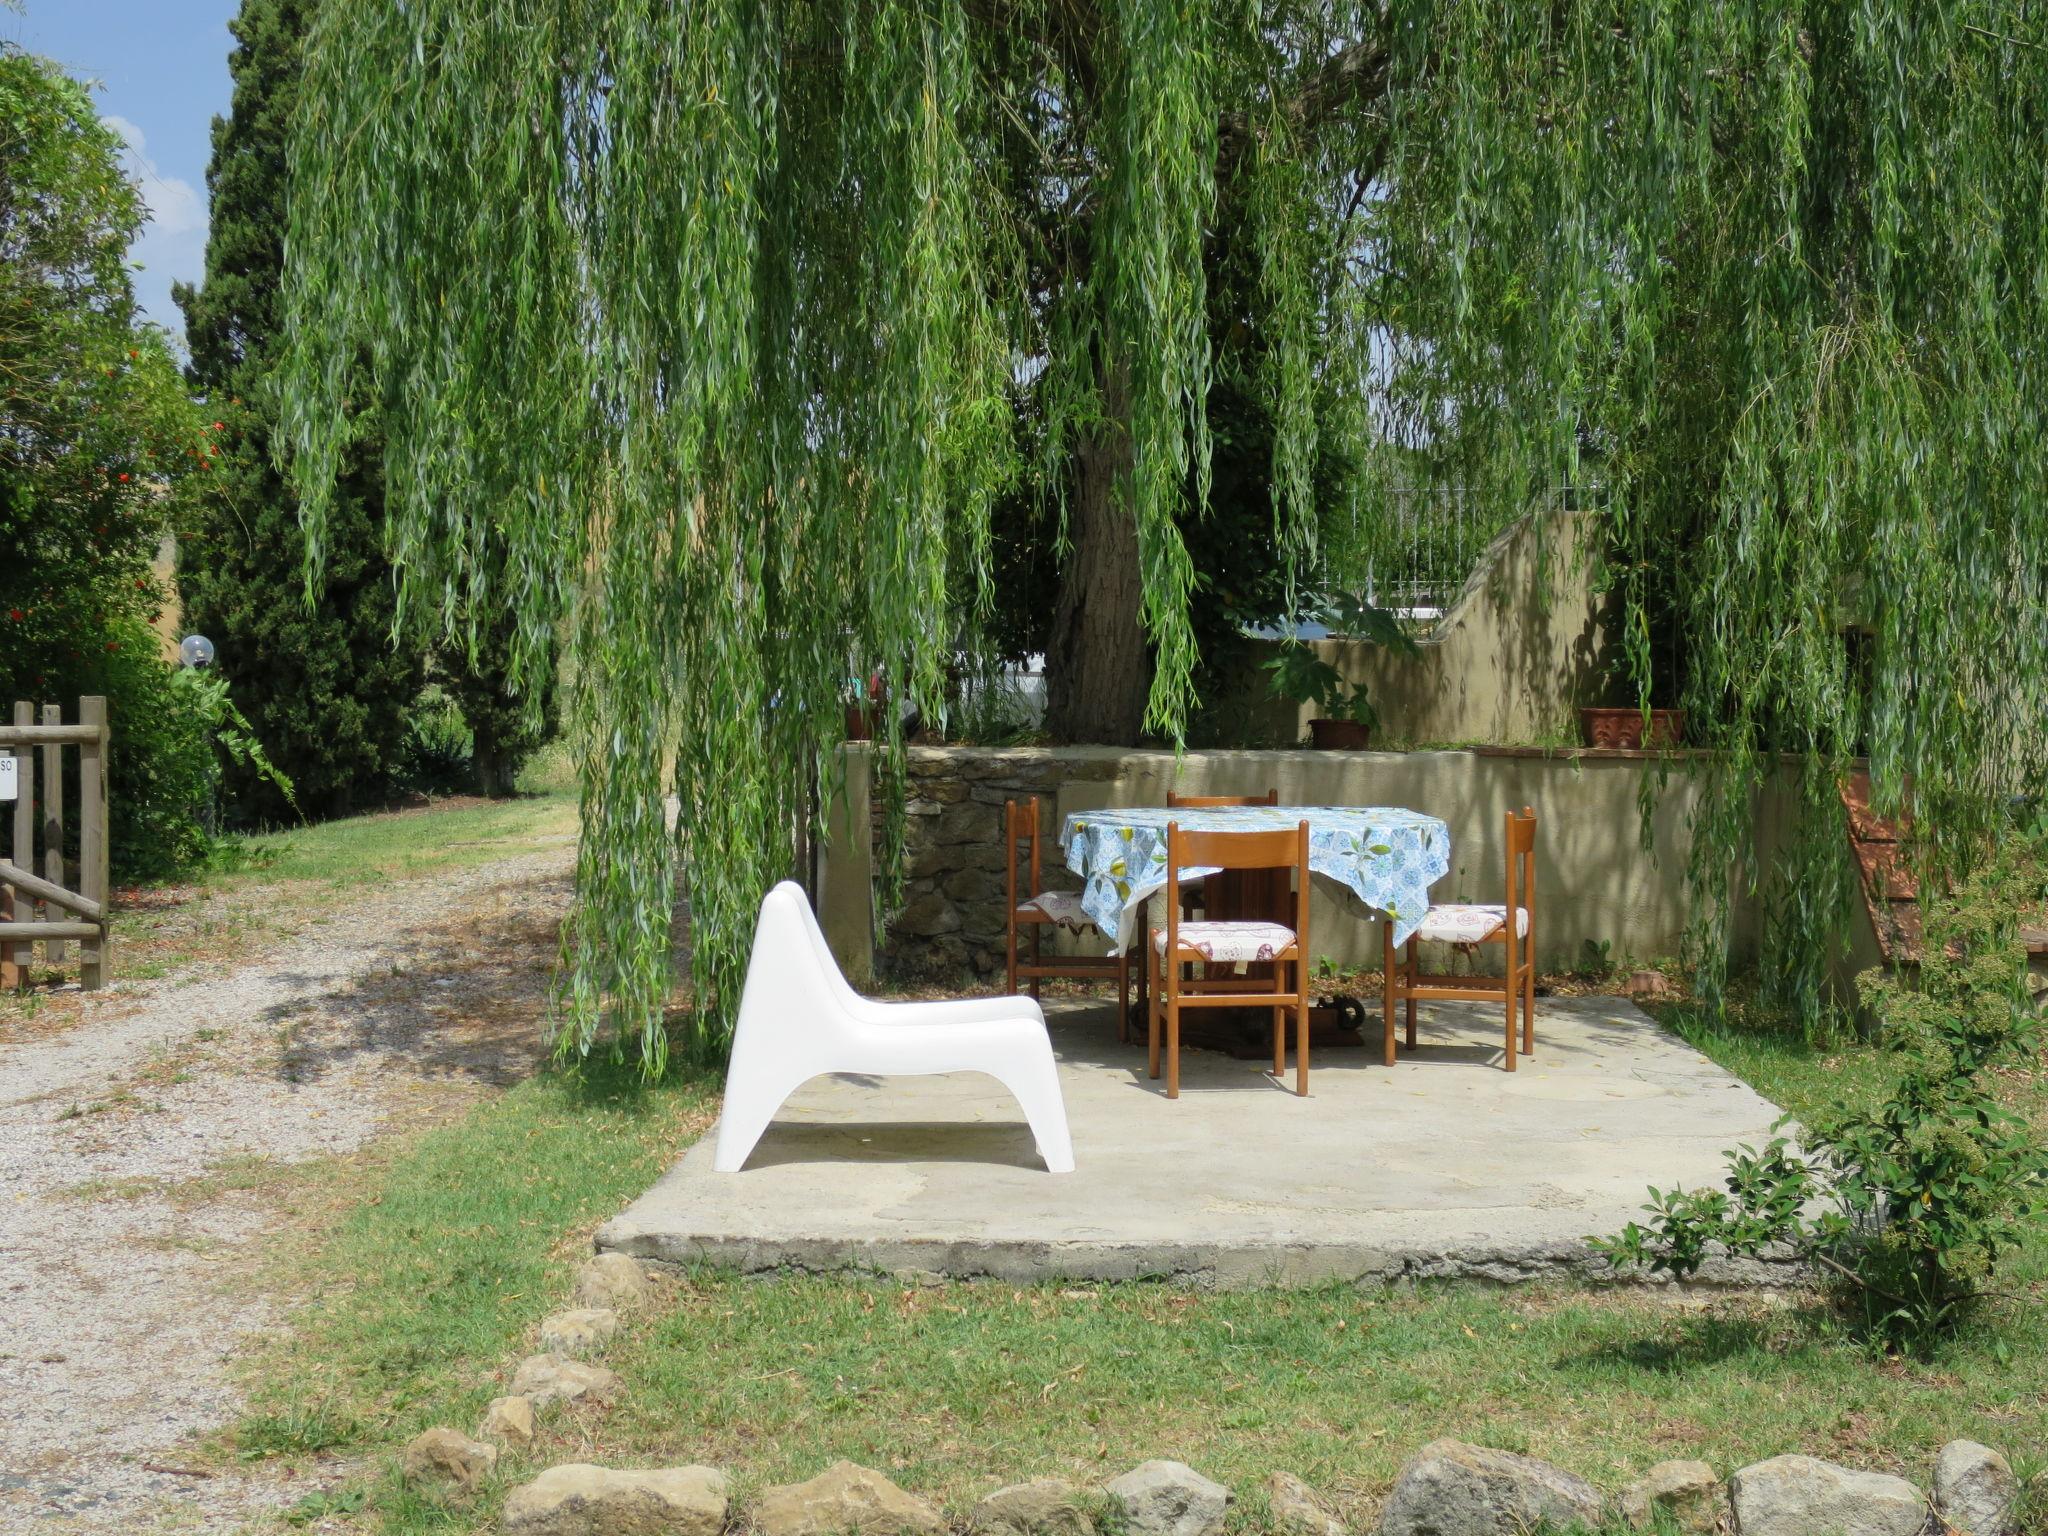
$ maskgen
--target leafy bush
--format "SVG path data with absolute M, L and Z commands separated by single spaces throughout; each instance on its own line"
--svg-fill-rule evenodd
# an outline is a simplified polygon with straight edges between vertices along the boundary
M 2025 988 L 2026 953 L 2017 936 L 2016 915 L 2039 906 L 2048 885 L 2041 851 L 2007 849 L 1945 900 L 1926 902 L 1925 954 L 1917 978 L 1866 971 L 1858 985 L 1882 1026 L 1881 1043 L 1900 1057 L 1901 1069 L 1890 1094 L 1873 1107 L 1813 1117 L 1798 1147 L 1785 1137 L 1732 1153 L 1725 1190 L 1651 1192 L 1649 1227 L 1636 1223 L 1595 1244 L 1618 1264 L 1643 1265 L 1684 1279 L 1697 1271 L 1715 1244 L 1740 1257 L 1787 1244 L 1848 1291 L 1873 1339 L 1886 1344 L 1923 1344 L 1957 1325 L 1989 1288 L 1998 1263 L 2048 1205 L 2048 1154 L 2025 1121 L 2001 1107 L 1994 1092 L 1997 1068 L 2032 1065 L 2041 1047 L 2044 1025 Z
M 139 883 L 172 880 L 206 863 L 213 842 L 207 824 L 219 774 L 204 708 L 181 679 L 181 669 L 164 660 L 153 633 L 137 625 L 108 656 L 93 692 L 106 694 L 112 737 L 108 760 L 110 860 L 116 880 Z
M 401 778 L 408 788 L 427 793 L 453 793 L 468 787 L 472 774 L 473 734 L 459 705 L 438 684 L 424 688 L 407 713 L 407 726 L 401 754 Z
M 172 880 L 212 861 L 218 845 L 213 826 L 224 765 L 231 764 L 264 779 L 287 805 L 295 804 L 292 782 L 270 764 L 229 696 L 224 676 L 180 667 L 163 658 L 154 633 L 139 624 L 121 629 L 84 691 L 106 695 L 113 738 L 108 758 L 110 861 L 116 879 L 137 883 Z
M 478 619 L 471 651 L 459 650 L 446 657 L 446 690 L 460 711 L 468 744 L 465 769 L 477 792 L 493 797 L 512 794 L 519 771 L 534 752 L 555 736 L 558 724 L 556 680 L 551 662 L 541 668 L 524 692 L 518 687 L 512 669 L 518 616 L 503 606 L 495 615 Z M 493 555 L 502 562 L 504 551 L 494 545 Z

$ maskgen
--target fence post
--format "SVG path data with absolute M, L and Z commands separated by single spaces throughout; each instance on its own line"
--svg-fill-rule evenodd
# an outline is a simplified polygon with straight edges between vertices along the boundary
M 109 740 L 106 699 L 98 695 L 80 699 L 80 725 L 97 727 L 96 735 L 80 747 L 80 893 L 110 909 L 109 873 L 107 751 Z M 86 990 L 99 990 L 111 966 L 110 913 L 101 917 L 99 937 L 81 942 L 81 985 Z
M 13 990 L 25 985 L 28 977 L 15 966 L 14 946 L 0 943 L 0 989 Z M 16 918 L 15 892 L 11 885 L 0 883 L 0 921 L 12 921 Z M 15 754 L 15 748 L 9 746 L 2 755 L 12 758 Z
M 43 791 L 43 874 L 51 883 L 68 888 L 65 855 L 63 747 L 61 743 L 51 742 L 41 748 Z M 60 939 L 45 940 L 45 962 L 53 967 L 63 964 L 66 957 L 66 942 Z M 46 726 L 61 726 L 63 713 L 61 704 L 45 704 L 42 709 L 42 723 Z M 44 902 L 43 913 L 49 917 L 61 916 L 56 909 Z
M 33 871 L 35 864 L 34 770 L 36 755 L 28 746 L 16 744 L 12 749 L 17 763 L 17 799 L 14 804 L 11 857 L 21 868 Z M 11 985 L 22 987 L 28 986 L 34 951 L 33 942 L 18 942 L 1 947 L 11 952 L 3 957 L 11 963 Z M 13 706 L 13 724 L 24 727 L 33 724 L 34 708 L 30 701 L 16 700 Z M 17 895 L 14 901 L 26 907 L 26 921 L 36 917 L 36 903 Z

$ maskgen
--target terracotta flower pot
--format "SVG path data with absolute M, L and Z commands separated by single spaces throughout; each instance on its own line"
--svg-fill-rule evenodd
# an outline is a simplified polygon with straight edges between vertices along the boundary
M 1590 747 L 1623 750 L 1642 750 L 1646 743 L 1642 711 L 1633 707 L 1619 708 L 1580 708 L 1579 713 L 1585 744 Z M 1653 709 L 1650 713 L 1650 725 L 1646 745 L 1654 748 L 1677 747 L 1682 740 L 1685 712 L 1681 709 Z
M 1369 745 L 1371 727 L 1355 720 L 1336 718 L 1312 718 L 1309 723 L 1313 748 L 1324 750 L 1365 750 Z
M 885 697 L 882 673 L 876 672 L 868 677 L 865 700 L 851 700 L 845 703 L 845 739 L 849 741 L 869 741 L 875 738 Z

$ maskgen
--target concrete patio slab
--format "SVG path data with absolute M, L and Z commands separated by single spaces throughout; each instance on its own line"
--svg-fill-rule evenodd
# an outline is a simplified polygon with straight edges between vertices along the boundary
M 1143 1046 L 1119 1047 L 1107 1004 L 1047 1004 L 1078 1165 L 1068 1176 L 1044 1173 L 1017 1106 L 992 1080 L 975 1075 L 883 1080 L 845 1076 L 814 1080 L 790 1099 L 739 1175 L 715 1174 L 707 1135 L 654 1188 L 598 1233 L 598 1247 L 674 1264 L 705 1263 L 747 1272 L 851 1269 L 1023 1282 L 1155 1277 L 1215 1288 L 1444 1276 L 1514 1281 L 1553 1275 L 1606 1276 L 1585 1238 L 1614 1231 L 1639 1212 L 1648 1187 L 1718 1183 L 1726 1148 L 1767 1138 L 1781 1111 L 1621 998 L 1539 999 L 1537 1053 L 1512 1074 L 1500 1070 L 1499 1011 L 1484 1004 L 1444 1003 L 1422 1009 L 1421 1047 L 1389 1070 L 1374 1049 L 1328 1049 L 1312 1057 L 1309 1099 L 1295 1097 L 1253 1064 L 1206 1051 L 1184 1051 L 1181 1098 L 1169 1101 L 1146 1075 Z M 1791 1275 L 1769 1265 L 1722 1263 L 1701 1277 L 1709 1283 L 1783 1284 Z

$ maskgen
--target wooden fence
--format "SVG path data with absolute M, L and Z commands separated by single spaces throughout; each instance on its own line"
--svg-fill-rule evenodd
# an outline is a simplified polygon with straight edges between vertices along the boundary
M 45 964 L 61 965 L 67 962 L 69 943 L 77 942 L 82 985 L 90 991 L 103 985 L 110 967 L 110 914 L 107 756 L 110 739 L 105 698 L 81 698 L 76 723 L 65 724 L 58 704 L 43 705 L 39 713 L 29 702 L 14 702 L 12 724 L 0 722 L 0 757 L 12 758 L 12 775 L 0 764 L 0 823 L 12 827 L 7 857 L 0 859 L 0 986 L 26 986 L 36 943 L 43 944 Z M 66 791 L 70 782 L 77 786 L 78 857 L 66 859 Z M 76 749 L 76 776 L 65 773 L 67 747 Z

